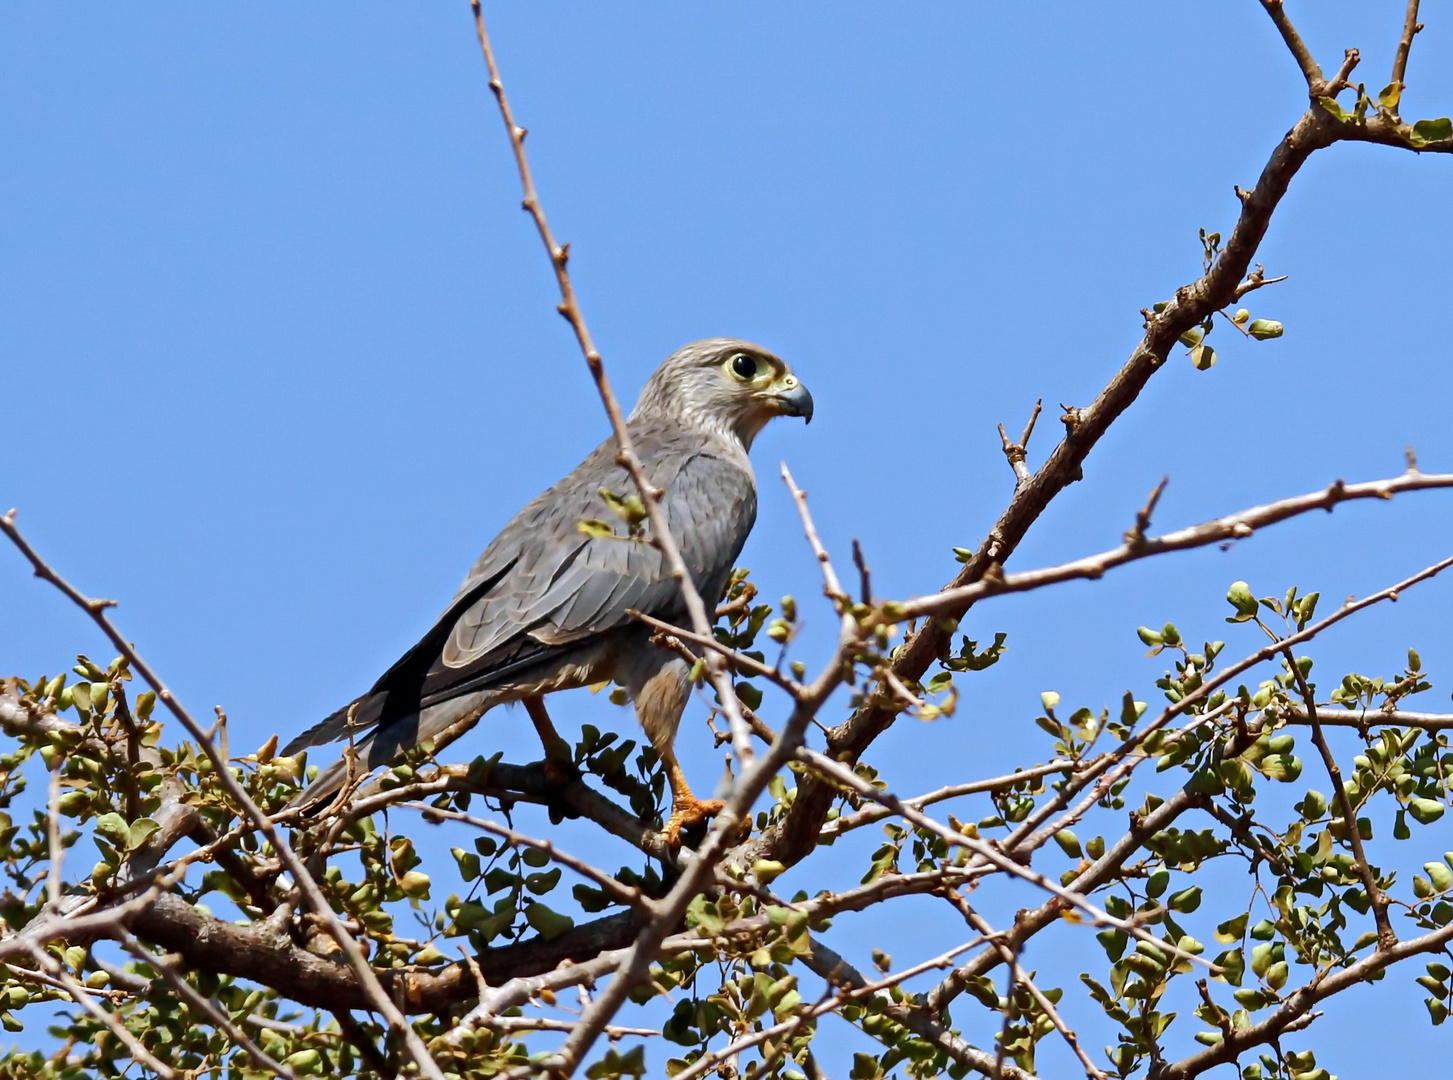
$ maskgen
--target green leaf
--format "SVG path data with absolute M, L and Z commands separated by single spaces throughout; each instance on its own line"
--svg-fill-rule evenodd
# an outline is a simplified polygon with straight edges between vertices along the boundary
M 561 867 L 556 867 L 549 871 L 532 873 L 525 877 L 525 886 L 531 893 L 542 895 L 552 890 L 558 882 L 561 876 Z
M 1251 322 L 1246 329 L 1249 335 L 1258 340 L 1265 340 L 1281 337 L 1285 331 L 1282 323 L 1276 320 L 1256 319 Z
M 1167 899 L 1166 904 L 1170 909 L 1179 913 L 1187 914 L 1195 911 L 1200 905 L 1202 897 L 1202 889 L 1196 885 L 1173 894 Z
M 1227 944 L 1239 941 L 1244 934 L 1249 917 L 1249 912 L 1245 912 L 1232 919 L 1218 924 L 1215 931 L 1215 938 L 1218 943 Z
M 96 832 L 102 837 L 112 842 L 113 846 L 124 851 L 129 835 L 130 826 L 119 813 L 111 812 L 97 818 L 95 824 Z
M 1270 779 L 1281 782 L 1293 782 L 1299 777 L 1302 770 L 1302 762 L 1297 756 L 1288 754 L 1275 754 L 1263 759 L 1261 766 L 1262 770 Z
M 581 883 L 577 883 L 572 888 L 572 896 L 586 913 L 596 913 L 607 909 L 614 901 L 602 891 Z
M 461 876 L 466 883 L 472 881 L 480 877 L 481 867 L 481 861 L 478 854 L 456 847 L 451 849 L 451 853 L 455 858 L 459 868 Z
M 1238 616 L 1227 620 L 1233 622 L 1247 621 L 1256 615 L 1258 608 L 1258 603 L 1245 581 L 1237 581 L 1232 583 L 1225 598 L 1236 610 Z
M 545 941 L 551 941 L 572 928 L 574 924 L 570 917 L 556 912 L 542 903 L 536 902 L 525 908 L 525 917 L 530 926 L 537 930 Z
M 1436 800 L 1423 798 L 1418 798 L 1410 801 L 1408 805 L 1408 811 L 1415 820 L 1424 825 L 1430 824 L 1440 819 L 1443 815 L 1446 808 L 1442 803 Z
M 1278 961 L 1270 966 L 1266 973 L 1266 981 L 1273 990 L 1280 990 L 1286 983 L 1289 976 L 1289 965 L 1284 961 Z
M 1216 958 L 1214 962 L 1220 971 L 1219 978 L 1234 986 L 1240 986 L 1244 975 L 1245 967 L 1244 954 L 1240 948 L 1226 950 Z
M 128 830 L 126 845 L 126 851 L 134 851 L 146 842 L 148 838 L 161 827 L 157 822 L 149 818 L 142 818 L 132 823 Z
M 576 526 L 577 530 L 589 537 L 600 539 L 615 537 L 616 533 L 611 525 L 598 519 L 586 519 L 578 522 Z
M 421 871 L 411 870 L 404 874 L 399 880 L 399 886 L 404 895 L 413 899 L 428 899 L 431 882 L 429 876 Z
M 737 681 L 734 686 L 735 693 L 739 700 L 749 709 L 755 711 L 759 709 L 762 701 L 762 691 L 752 683 L 744 681 Z
M 779 861 L 763 859 L 755 860 L 751 868 L 753 874 L 761 884 L 769 884 L 786 871 L 786 866 Z
M 1069 856 L 1077 859 L 1082 857 L 1082 849 L 1081 844 L 1075 833 L 1068 829 L 1061 829 L 1053 837 L 1060 848 Z
M 1272 943 L 1266 943 L 1255 946 L 1252 950 L 1251 959 L 1251 970 L 1259 977 L 1264 977 L 1275 961 L 1275 953 L 1276 945 Z
M 1340 121 L 1345 121 L 1349 116 L 1335 99 L 1329 96 L 1322 96 L 1318 98 L 1318 102 L 1327 112 Z
M 1146 889 L 1146 896 L 1152 899 L 1160 897 L 1165 891 L 1168 886 L 1170 876 L 1168 870 L 1161 868 L 1150 873 L 1147 880 Z
M 1320 818 L 1326 810 L 1327 804 L 1326 797 L 1320 792 L 1314 789 L 1308 789 L 1302 801 L 1297 808 L 1304 819 L 1308 821 L 1314 821 Z
M 1193 366 L 1202 371 L 1208 370 L 1215 365 L 1218 359 L 1214 349 L 1210 346 L 1202 344 L 1191 349 L 1190 356 Z
M 1393 81 L 1386 86 L 1378 93 L 1378 103 L 1383 107 L 1389 109 L 1396 109 L 1399 103 L 1404 84 L 1398 81 Z
M 1413 125 L 1413 132 L 1420 138 L 1428 142 L 1444 140 L 1453 137 L 1453 121 L 1446 117 L 1426 120 L 1420 120 Z
M 1119 961 L 1128 943 L 1128 934 L 1123 930 L 1112 928 L 1100 932 L 1095 935 L 1096 939 L 1101 945 L 1112 963 Z
M 1424 867 L 1435 890 L 1440 892 L 1453 887 L 1453 870 L 1444 862 L 1426 862 Z

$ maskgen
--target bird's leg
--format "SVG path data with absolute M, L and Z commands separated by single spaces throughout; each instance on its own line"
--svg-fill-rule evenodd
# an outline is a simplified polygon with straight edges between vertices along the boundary
M 703 823 L 713 817 L 722 810 L 725 804 L 719 800 L 699 800 L 693 794 L 673 751 L 669 750 L 663 756 L 672 795 L 672 811 L 663 831 L 663 837 L 668 844 L 675 846 L 680 842 L 680 834 L 683 828 Z
M 547 777 L 552 783 L 560 784 L 574 778 L 576 774 L 570 745 L 559 735 L 548 714 L 542 696 L 528 696 L 523 698 L 525 708 L 541 740 L 545 752 L 544 767 Z

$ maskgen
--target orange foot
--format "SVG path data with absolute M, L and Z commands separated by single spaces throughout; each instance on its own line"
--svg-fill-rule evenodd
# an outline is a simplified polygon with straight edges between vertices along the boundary
M 674 801 L 672 812 L 662 831 L 662 838 L 667 845 L 674 847 L 679 846 L 681 830 L 706 822 L 719 813 L 724 807 L 725 803 L 720 800 L 698 800 L 693 797 Z

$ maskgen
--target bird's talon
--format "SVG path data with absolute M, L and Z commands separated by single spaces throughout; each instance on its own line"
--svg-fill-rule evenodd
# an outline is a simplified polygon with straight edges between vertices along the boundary
M 676 804 L 662 831 L 662 839 L 670 848 L 679 846 L 681 833 L 684 829 L 703 824 L 721 812 L 725 804 L 722 800 L 693 800 Z

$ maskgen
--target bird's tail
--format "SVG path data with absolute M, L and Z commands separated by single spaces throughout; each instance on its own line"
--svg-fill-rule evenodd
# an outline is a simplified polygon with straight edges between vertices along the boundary
M 353 742 L 352 754 L 354 775 L 364 776 L 426 740 L 432 740 L 437 751 L 466 732 L 488 709 L 501 700 L 500 694 L 480 690 L 385 721 L 365 737 Z M 371 701 L 364 697 L 337 711 L 292 741 L 284 753 L 296 753 L 309 746 L 325 744 L 373 722 L 378 712 Z M 315 803 L 337 792 L 349 779 L 349 753 L 323 769 L 315 780 L 289 802 L 288 808 Z M 368 706 L 373 718 L 360 724 L 358 717 Z

